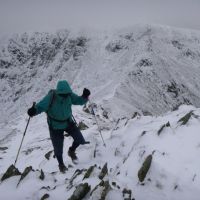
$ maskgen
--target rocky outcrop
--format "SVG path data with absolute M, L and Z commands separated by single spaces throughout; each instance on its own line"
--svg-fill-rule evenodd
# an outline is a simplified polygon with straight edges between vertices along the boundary
M 9 178 L 13 176 L 16 176 L 21 175 L 20 171 L 13 165 L 11 165 L 4 174 L 1 179 L 1 181 L 5 181 L 4 180 Z
M 142 165 L 142 166 L 138 172 L 138 177 L 140 182 L 143 182 L 150 168 L 152 160 L 152 155 L 148 155 Z
M 98 177 L 100 177 L 98 178 L 102 180 L 108 172 L 107 164 L 106 162 L 102 169 Z
M 84 198 L 90 190 L 91 187 L 90 186 L 88 183 L 85 183 L 78 185 L 72 195 L 68 200 L 80 200 Z

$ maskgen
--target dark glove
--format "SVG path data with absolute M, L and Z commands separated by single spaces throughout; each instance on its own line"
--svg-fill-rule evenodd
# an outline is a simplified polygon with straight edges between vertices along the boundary
M 27 112 L 30 117 L 34 117 L 32 116 L 36 115 L 36 111 L 35 104 L 32 104 L 34 105 L 30 108 L 29 108 Z
M 88 99 L 89 95 L 91 94 L 90 91 L 91 90 L 89 90 L 85 88 L 84 88 L 83 92 L 82 97 Z

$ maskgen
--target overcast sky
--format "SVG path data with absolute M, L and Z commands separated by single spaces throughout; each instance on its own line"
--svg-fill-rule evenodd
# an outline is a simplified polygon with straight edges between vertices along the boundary
M 159 24 L 192 29 L 196 29 L 200 30 L 200 0 L 0 0 L 0 35 L 9 33 L 29 31 L 48 31 L 66 28 L 74 28 L 91 27 L 97 29 L 105 29 L 130 26 L 138 23 Z

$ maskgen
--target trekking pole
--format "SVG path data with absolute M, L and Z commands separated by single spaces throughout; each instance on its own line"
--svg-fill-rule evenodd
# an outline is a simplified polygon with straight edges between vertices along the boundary
M 14 166 L 15 166 L 18 158 L 21 147 L 26 133 L 28 127 L 31 117 L 29 117 L 26 127 L 24 132 L 20 146 L 18 150 L 18 151 L 15 161 Z M 34 101 L 33 106 L 36 104 Z
M 106 145 L 103 138 L 100 127 L 98 123 L 97 118 L 94 111 L 93 107 L 91 106 L 92 112 L 92 113 L 94 116 L 98 129 L 99 132 L 103 142 L 103 143 L 106 148 Z M 91 105 L 92 105 L 90 99 L 89 101 L 90 105 Z

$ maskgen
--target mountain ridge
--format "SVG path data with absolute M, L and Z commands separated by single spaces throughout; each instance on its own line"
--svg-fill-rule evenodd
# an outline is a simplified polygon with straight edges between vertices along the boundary
M 67 79 L 74 89 L 79 93 L 81 93 L 82 86 L 91 88 L 94 100 L 100 103 L 112 112 L 112 116 L 119 115 L 130 115 L 136 111 L 154 114 L 160 114 L 174 109 L 181 104 L 192 104 L 198 107 L 200 94 L 199 92 L 200 86 L 198 81 L 200 74 L 199 66 L 200 56 L 200 34 L 192 32 L 172 29 L 168 27 L 145 25 L 147 26 L 136 26 L 130 30 L 126 30 L 112 33 L 96 33 L 92 34 L 82 33 L 78 33 L 74 35 L 67 30 L 61 31 L 54 34 L 46 33 L 33 33 L 31 36 L 25 33 L 9 39 L 7 43 L 0 47 L 0 78 L 2 92 L 0 98 L 1 108 L 7 117 L 12 113 L 16 112 L 14 104 L 21 109 L 21 113 L 25 111 L 32 101 L 38 100 L 42 95 L 46 94 L 48 89 L 55 88 L 56 82 L 60 79 Z M 119 103 L 117 110 L 115 106 L 112 110 L 112 104 Z

